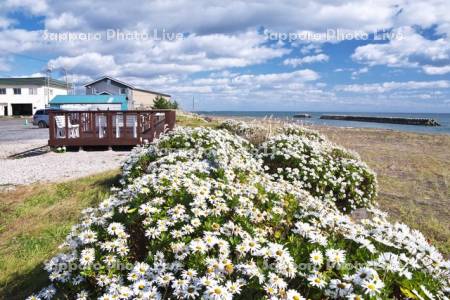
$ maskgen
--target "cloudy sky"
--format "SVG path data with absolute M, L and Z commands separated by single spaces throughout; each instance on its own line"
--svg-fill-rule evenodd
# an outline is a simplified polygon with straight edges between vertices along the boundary
M 0 77 L 40 75 L 50 66 L 54 77 L 62 77 L 64 68 L 77 86 L 104 75 L 109 75 L 141 87 L 169 93 L 187 109 L 191 108 L 192 97 L 195 96 L 197 110 L 267 110 L 334 111 L 427 112 L 450 112 L 450 0 L 326 0 L 316 1 L 280 0 L 276 1 L 158 0 L 98 1 L 83 0 L 73 1 L 43 0 L 0 0 Z

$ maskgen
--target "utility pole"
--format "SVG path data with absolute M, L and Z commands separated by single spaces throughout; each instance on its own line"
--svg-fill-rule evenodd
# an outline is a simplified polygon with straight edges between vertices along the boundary
M 70 94 L 70 90 L 68 81 L 67 72 L 67 71 L 63 66 L 62 70 L 64 73 L 65 81 L 66 85 L 66 89 L 68 93 L 69 94 Z
M 51 69 L 49 66 L 46 71 L 47 75 L 47 105 L 50 101 L 50 94 L 49 85 L 51 74 Z
M 193 95 L 192 100 L 192 110 L 194 113 L 195 109 L 195 99 Z

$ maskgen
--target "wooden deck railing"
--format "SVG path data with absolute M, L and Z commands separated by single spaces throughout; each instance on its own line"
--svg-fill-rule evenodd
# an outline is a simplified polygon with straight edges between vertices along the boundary
M 55 147 L 64 146 L 97 146 L 136 145 L 150 142 L 159 137 L 160 134 L 173 129 L 175 125 L 176 114 L 174 110 L 157 110 L 135 111 L 61 111 L 55 110 L 49 112 L 49 146 Z

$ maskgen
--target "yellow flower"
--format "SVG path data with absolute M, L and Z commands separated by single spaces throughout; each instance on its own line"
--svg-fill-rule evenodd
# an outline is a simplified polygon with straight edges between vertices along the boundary
M 234 268 L 232 263 L 227 263 L 224 268 L 225 268 L 225 271 L 229 274 L 233 273 Z

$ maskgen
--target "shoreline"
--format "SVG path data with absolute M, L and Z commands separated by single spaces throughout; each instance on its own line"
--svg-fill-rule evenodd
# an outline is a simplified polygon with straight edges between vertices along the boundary
M 291 119 L 277 117 L 265 116 L 245 116 L 223 115 L 211 115 L 202 113 L 197 115 L 202 118 L 208 118 L 212 120 L 221 121 L 228 119 L 233 119 L 250 123 L 255 122 L 271 122 L 279 124 L 286 123 L 290 123 L 300 125 L 314 130 L 327 129 L 359 130 L 393 132 L 409 134 L 427 135 L 436 136 L 448 136 L 450 139 L 450 132 L 424 132 L 411 130 L 405 131 L 396 129 L 388 128 L 374 127 L 352 126 L 348 126 L 342 125 L 342 126 L 323 124 L 308 124 L 308 122 L 301 122 L 304 120 L 310 120 L 308 119 L 301 119 L 289 118 Z M 342 120 L 343 124 L 347 121 L 343 121 Z
M 366 122 L 371 123 L 394 124 L 404 125 L 425 126 L 431 126 L 435 127 L 437 126 L 441 126 L 437 121 L 432 118 L 423 118 L 401 117 L 385 117 L 379 116 L 347 115 L 325 114 L 326 115 L 321 115 L 319 119 L 334 120 L 349 121 Z

